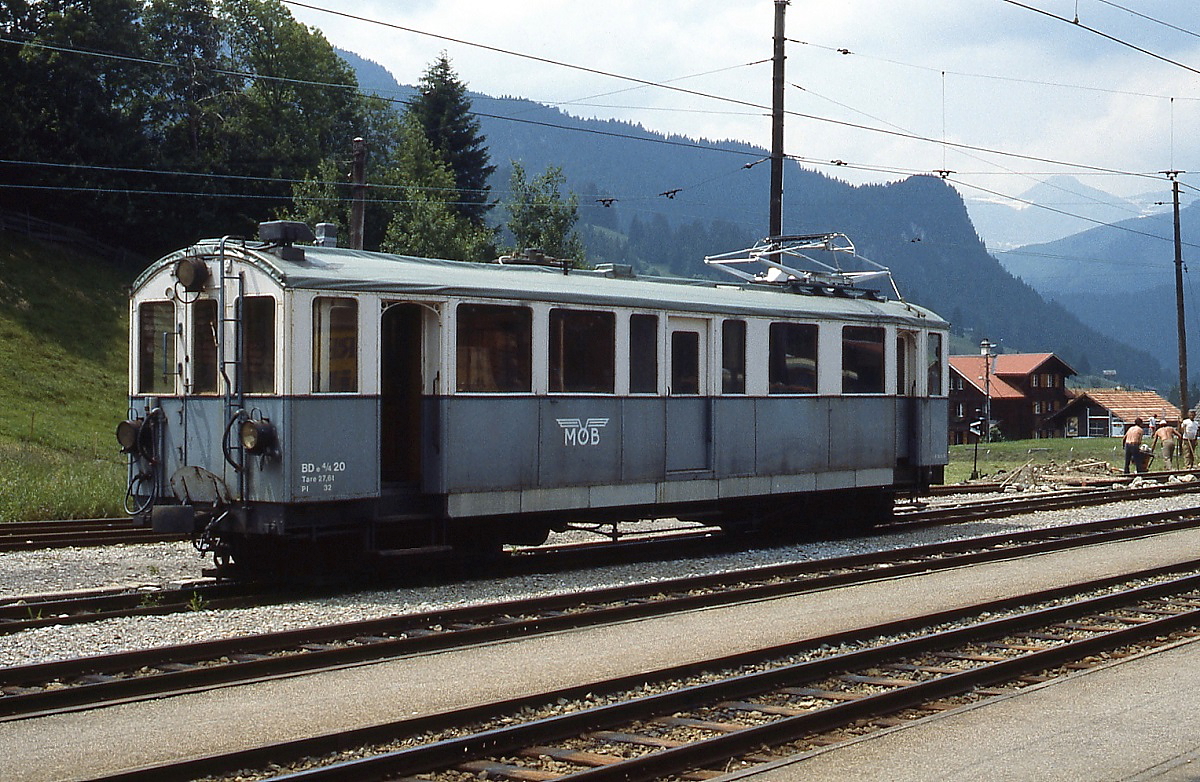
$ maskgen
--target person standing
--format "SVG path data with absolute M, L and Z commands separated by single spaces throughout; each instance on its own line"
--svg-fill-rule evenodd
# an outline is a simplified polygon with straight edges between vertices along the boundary
M 1189 411 L 1181 426 L 1183 455 L 1186 469 L 1190 469 L 1194 467 L 1197 437 L 1200 432 L 1200 423 L 1196 419 L 1195 410 Z
M 1162 443 L 1164 466 L 1167 470 L 1174 470 L 1174 456 L 1179 436 L 1178 431 L 1169 419 L 1156 429 L 1153 436 L 1152 450 L 1156 449 L 1159 443 Z
M 1131 460 L 1137 472 L 1144 471 L 1140 450 L 1145 432 L 1142 428 L 1143 421 L 1139 416 L 1135 421 L 1126 431 L 1124 437 L 1124 450 L 1125 454 L 1124 473 L 1128 475 Z

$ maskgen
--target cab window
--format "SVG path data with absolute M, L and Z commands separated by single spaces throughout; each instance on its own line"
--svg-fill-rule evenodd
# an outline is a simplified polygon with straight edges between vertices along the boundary
M 241 304 L 243 390 L 247 393 L 273 393 L 275 389 L 275 301 L 271 296 L 243 297 Z
M 176 328 L 173 303 L 169 301 L 143 303 L 138 308 L 138 391 L 142 393 L 175 394 L 175 378 L 177 371 L 176 346 Z
M 475 304 L 462 304 L 457 308 L 456 343 L 457 390 L 461 392 L 497 393 L 508 392 L 530 392 L 532 388 L 532 313 L 528 307 Z
M 313 392 L 318 393 L 339 393 L 356 392 L 358 388 L 358 305 L 357 299 L 342 297 L 316 297 L 313 304 Z
M 192 316 L 192 393 L 201 394 L 217 393 L 218 387 L 217 330 L 218 326 L 217 311 L 217 302 L 212 299 L 201 299 L 191 304 Z
M 629 353 L 630 393 L 656 393 L 658 382 L 658 316 L 648 314 L 633 314 L 630 319 L 630 349 Z
M 615 315 L 611 312 L 553 309 L 550 313 L 549 391 L 554 392 L 601 393 L 613 393 L 615 389 Z
M 884 347 L 885 330 L 880 327 L 844 326 L 842 334 L 842 391 L 847 394 L 876 393 L 884 393 L 885 369 Z
M 725 320 L 722 324 L 722 394 L 744 394 L 746 381 L 746 322 L 742 320 Z
M 775 322 L 770 325 L 769 336 L 769 392 L 773 394 L 817 393 L 817 339 L 818 329 L 816 325 L 784 322 Z
M 938 396 L 942 394 L 942 335 L 937 333 L 930 333 L 927 340 L 928 350 L 928 396 Z

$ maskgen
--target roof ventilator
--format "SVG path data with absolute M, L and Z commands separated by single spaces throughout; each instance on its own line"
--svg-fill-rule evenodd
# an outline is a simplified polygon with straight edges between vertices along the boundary
M 298 242 L 312 243 L 316 238 L 311 228 L 303 222 L 279 220 L 275 221 L 263 222 L 259 224 L 259 239 L 267 245 L 266 249 L 270 250 L 283 260 L 297 263 L 305 261 L 305 248 L 293 246 Z
M 849 238 L 841 233 L 768 237 L 749 249 L 704 257 L 706 265 L 715 266 L 747 282 L 776 285 L 799 294 L 883 300 L 877 291 L 856 287 L 862 283 L 886 278 L 899 301 L 903 302 L 889 269 L 858 254 Z M 843 259 L 852 259 L 868 269 L 856 271 L 843 269 Z M 753 273 L 738 267 L 744 264 L 753 264 L 762 268 Z
M 569 273 L 572 262 L 570 259 L 562 259 L 547 255 L 541 248 L 524 248 L 519 254 L 505 255 L 498 258 L 497 262 L 502 265 L 524 265 L 543 266 L 561 269 L 564 275 Z

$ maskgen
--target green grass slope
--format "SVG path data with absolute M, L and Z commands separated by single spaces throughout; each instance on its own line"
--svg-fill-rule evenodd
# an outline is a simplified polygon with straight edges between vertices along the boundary
M 118 452 L 114 436 L 115 425 L 126 416 L 127 298 L 125 290 L 133 275 L 97 258 L 50 243 L 43 243 L 0 232 L 0 521 L 121 515 L 125 457 Z

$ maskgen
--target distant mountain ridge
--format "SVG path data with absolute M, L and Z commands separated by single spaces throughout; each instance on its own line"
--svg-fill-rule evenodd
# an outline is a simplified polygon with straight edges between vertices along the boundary
M 1174 366 L 1178 360 L 1178 334 L 1175 304 L 1173 214 L 1160 214 L 1098 227 L 1049 243 L 1023 247 L 1005 255 L 1008 268 L 1052 301 L 1057 302 L 1088 325 L 1109 336 L 1146 350 L 1165 366 Z M 1200 317 L 1200 290 L 1185 276 L 1185 310 L 1190 321 L 1188 353 L 1189 374 L 1200 374 L 1200 331 L 1195 328 L 1195 318 Z M 1200 250 L 1200 203 L 1194 202 L 1180 212 L 1184 262 Z
M 493 192 L 500 200 L 507 188 L 510 160 L 521 160 L 527 171 L 537 174 L 549 165 L 561 166 L 580 203 L 580 228 L 591 262 L 632 263 L 637 269 L 691 276 L 716 276 L 703 262 L 703 256 L 746 248 L 767 233 L 769 165 L 752 165 L 769 155 L 764 149 L 740 142 L 714 142 L 660 134 L 628 122 L 582 119 L 526 99 L 471 95 L 497 172 L 492 179 Z M 917 176 L 885 185 L 852 186 L 790 162 L 785 172 L 784 231 L 790 234 L 841 232 L 851 237 L 861 254 L 890 268 L 902 295 L 952 320 L 955 333 L 977 344 L 984 336 L 1012 351 L 1053 351 L 1081 371 L 1101 356 L 1126 379 L 1157 383 L 1165 374 L 1155 358 L 1085 326 L 1061 306 L 1044 300 L 1028 285 L 1014 278 L 985 249 L 958 193 L 937 177 Z M 377 64 L 368 64 L 363 86 L 393 97 L 413 90 L 382 78 Z
M 969 212 L 979 234 L 991 250 L 1005 250 L 1021 246 L 1052 241 L 1087 230 L 1100 224 L 1113 223 L 1163 211 L 1149 196 L 1125 199 L 1085 185 L 1072 176 L 1056 175 L 1036 184 L 1017 198 L 1028 205 L 1014 204 L 1011 200 L 983 196 L 971 199 L 968 204 Z

